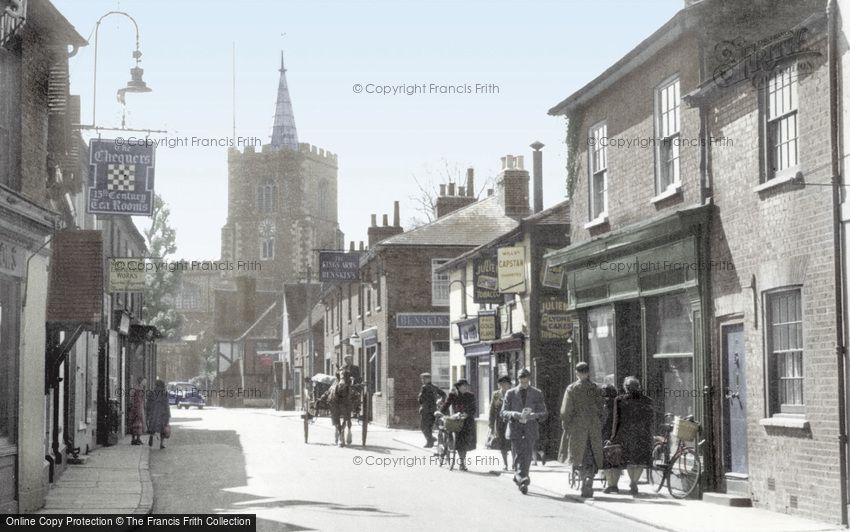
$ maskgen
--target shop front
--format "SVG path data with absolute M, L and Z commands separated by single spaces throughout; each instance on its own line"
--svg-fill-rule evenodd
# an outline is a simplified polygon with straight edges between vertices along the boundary
M 616 231 L 604 237 L 573 245 L 546 255 L 549 267 L 563 265 L 567 271 L 567 308 L 581 332 L 575 336 L 577 357 L 589 363 L 592 380 L 601 386 L 614 384 L 621 393 L 624 377 L 635 376 L 640 380 L 647 395 L 654 401 L 657 427 L 666 412 L 682 417 L 692 415 L 703 425 L 703 434 L 710 434 L 709 368 L 704 336 L 707 299 L 705 295 L 709 269 L 704 247 L 708 208 L 702 205 Z M 709 449 L 701 450 L 710 456 Z

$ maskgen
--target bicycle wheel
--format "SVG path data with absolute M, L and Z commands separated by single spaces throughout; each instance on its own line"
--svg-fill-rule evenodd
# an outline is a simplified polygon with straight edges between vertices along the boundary
M 437 436 L 437 448 L 436 452 L 439 457 L 439 466 L 442 467 L 447 459 L 448 453 L 447 445 L 446 440 L 446 434 L 444 430 L 439 430 Z
M 700 460 L 694 449 L 688 447 L 683 449 L 674 456 L 670 466 L 670 473 L 668 483 L 668 489 L 670 493 L 674 498 L 681 499 L 688 497 L 696 488 L 699 483 L 701 468 Z
M 447 440 L 447 446 L 449 461 L 449 465 L 450 471 L 453 470 L 457 460 L 456 442 L 455 437 L 455 433 L 449 433 Z
M 666 469 L 664 452 L 665 448 L 663 444 L 657 444 L 653 447 L 652 454 L 651 465 L 646 470 L 648 484 L 652 487 L 655 492 L 659 492 L 664 483 L 664 479 L 665 469 Z

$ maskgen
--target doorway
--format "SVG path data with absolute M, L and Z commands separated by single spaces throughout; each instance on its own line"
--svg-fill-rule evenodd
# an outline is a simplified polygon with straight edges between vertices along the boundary
M 743 323 L 721 326 L 722 354 L 724 366 L 723 381 L 725 444 L 725 457 L 727 478 L 743 479 L 748 477 L 747 413 L 746 401 L 747 397 L 746 388 L 746 355 L 744 345 Z

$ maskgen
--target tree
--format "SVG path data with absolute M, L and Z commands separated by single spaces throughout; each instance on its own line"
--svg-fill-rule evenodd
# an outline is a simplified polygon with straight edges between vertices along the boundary
M 417 192 L 408 198 L 414 202 L 416 215 L 408 219 L 408 230 L 432 222 L 436 219 L 436 210 L 439 184 L 448 183 L 455 183 L 461 186 L 465 186 L 466 180 L 466 173 L 459 163 L 449 163 L 445 158 L 440 161 L 440 168 L 436 169 L 432 166 L 426 164 L 421 177 L 414 173 L 412 177 L 417 187 Z M 493 179 L 492 176 L 479 185 L 479 190 L 474 194 L 477 201 L 486 189 L 492 187 Z
M 173 296 L 176 292 L 180 279 L 180 268 L 173 267 L 177 263 L 168 263 L 167 258 L 176 252 L 176 231 L 169 224 L 170 209 L 159 195 L 155 195 L 153 213 L 150 227 L 143 231 L 147 243 L 149 256 L 157 262 L 161 262 L 165 267 L 155 268 L 146 274 L 145 281 L 144 304 L 144 315 L 147 319 L 147 324 L 156 326 L 163 338 L 172 338 L 178 333 L 182 317 L 175 309 L 173 303 Z

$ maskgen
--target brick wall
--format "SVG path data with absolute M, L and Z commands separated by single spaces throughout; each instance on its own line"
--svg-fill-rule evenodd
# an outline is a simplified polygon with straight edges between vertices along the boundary
M 835 358 L 835 298 L 832 211 L 832 191 L 831 187 L 784 185 L 759 193 L 753 190 L 759 183 L 760 162 L 759 135 L 760 116 L 756 89 L 748 82 L 721 91 L 712 107 L 711 125 L 715 135 L 725 135 L 735 140 L 734 148 L 712 148 L 714 216 L 711 243 L 712 260 L 731 260 L 735 269 L 713 272 L 712 284 L 717 316 L 711 341 L 715 368 L 722 368 L 719 326 L 728 316 L 742 313 L 746 346 L 749 466 L 752 495 L 756 506 L 840 523 L 838 434 L 837 369 Z M 764 293 L 769 290 L 802 283 L 804 403 L 810 430 L 761 426 L 760 420 L 767 417 L 765 374 L 766 355 Z M 813 61 L 814 72 L 799 78 L 799 152 L 801 169 L 806 183 L 826 183 L 830 182 L 828 84 L 825 43 L 821 40 L 810 43 L 823 53 Z M 769 478 L 774 481 L 775 489 L 769 488 Z M 797 508 L 792 507 L 791 497 L 795 497 Z

